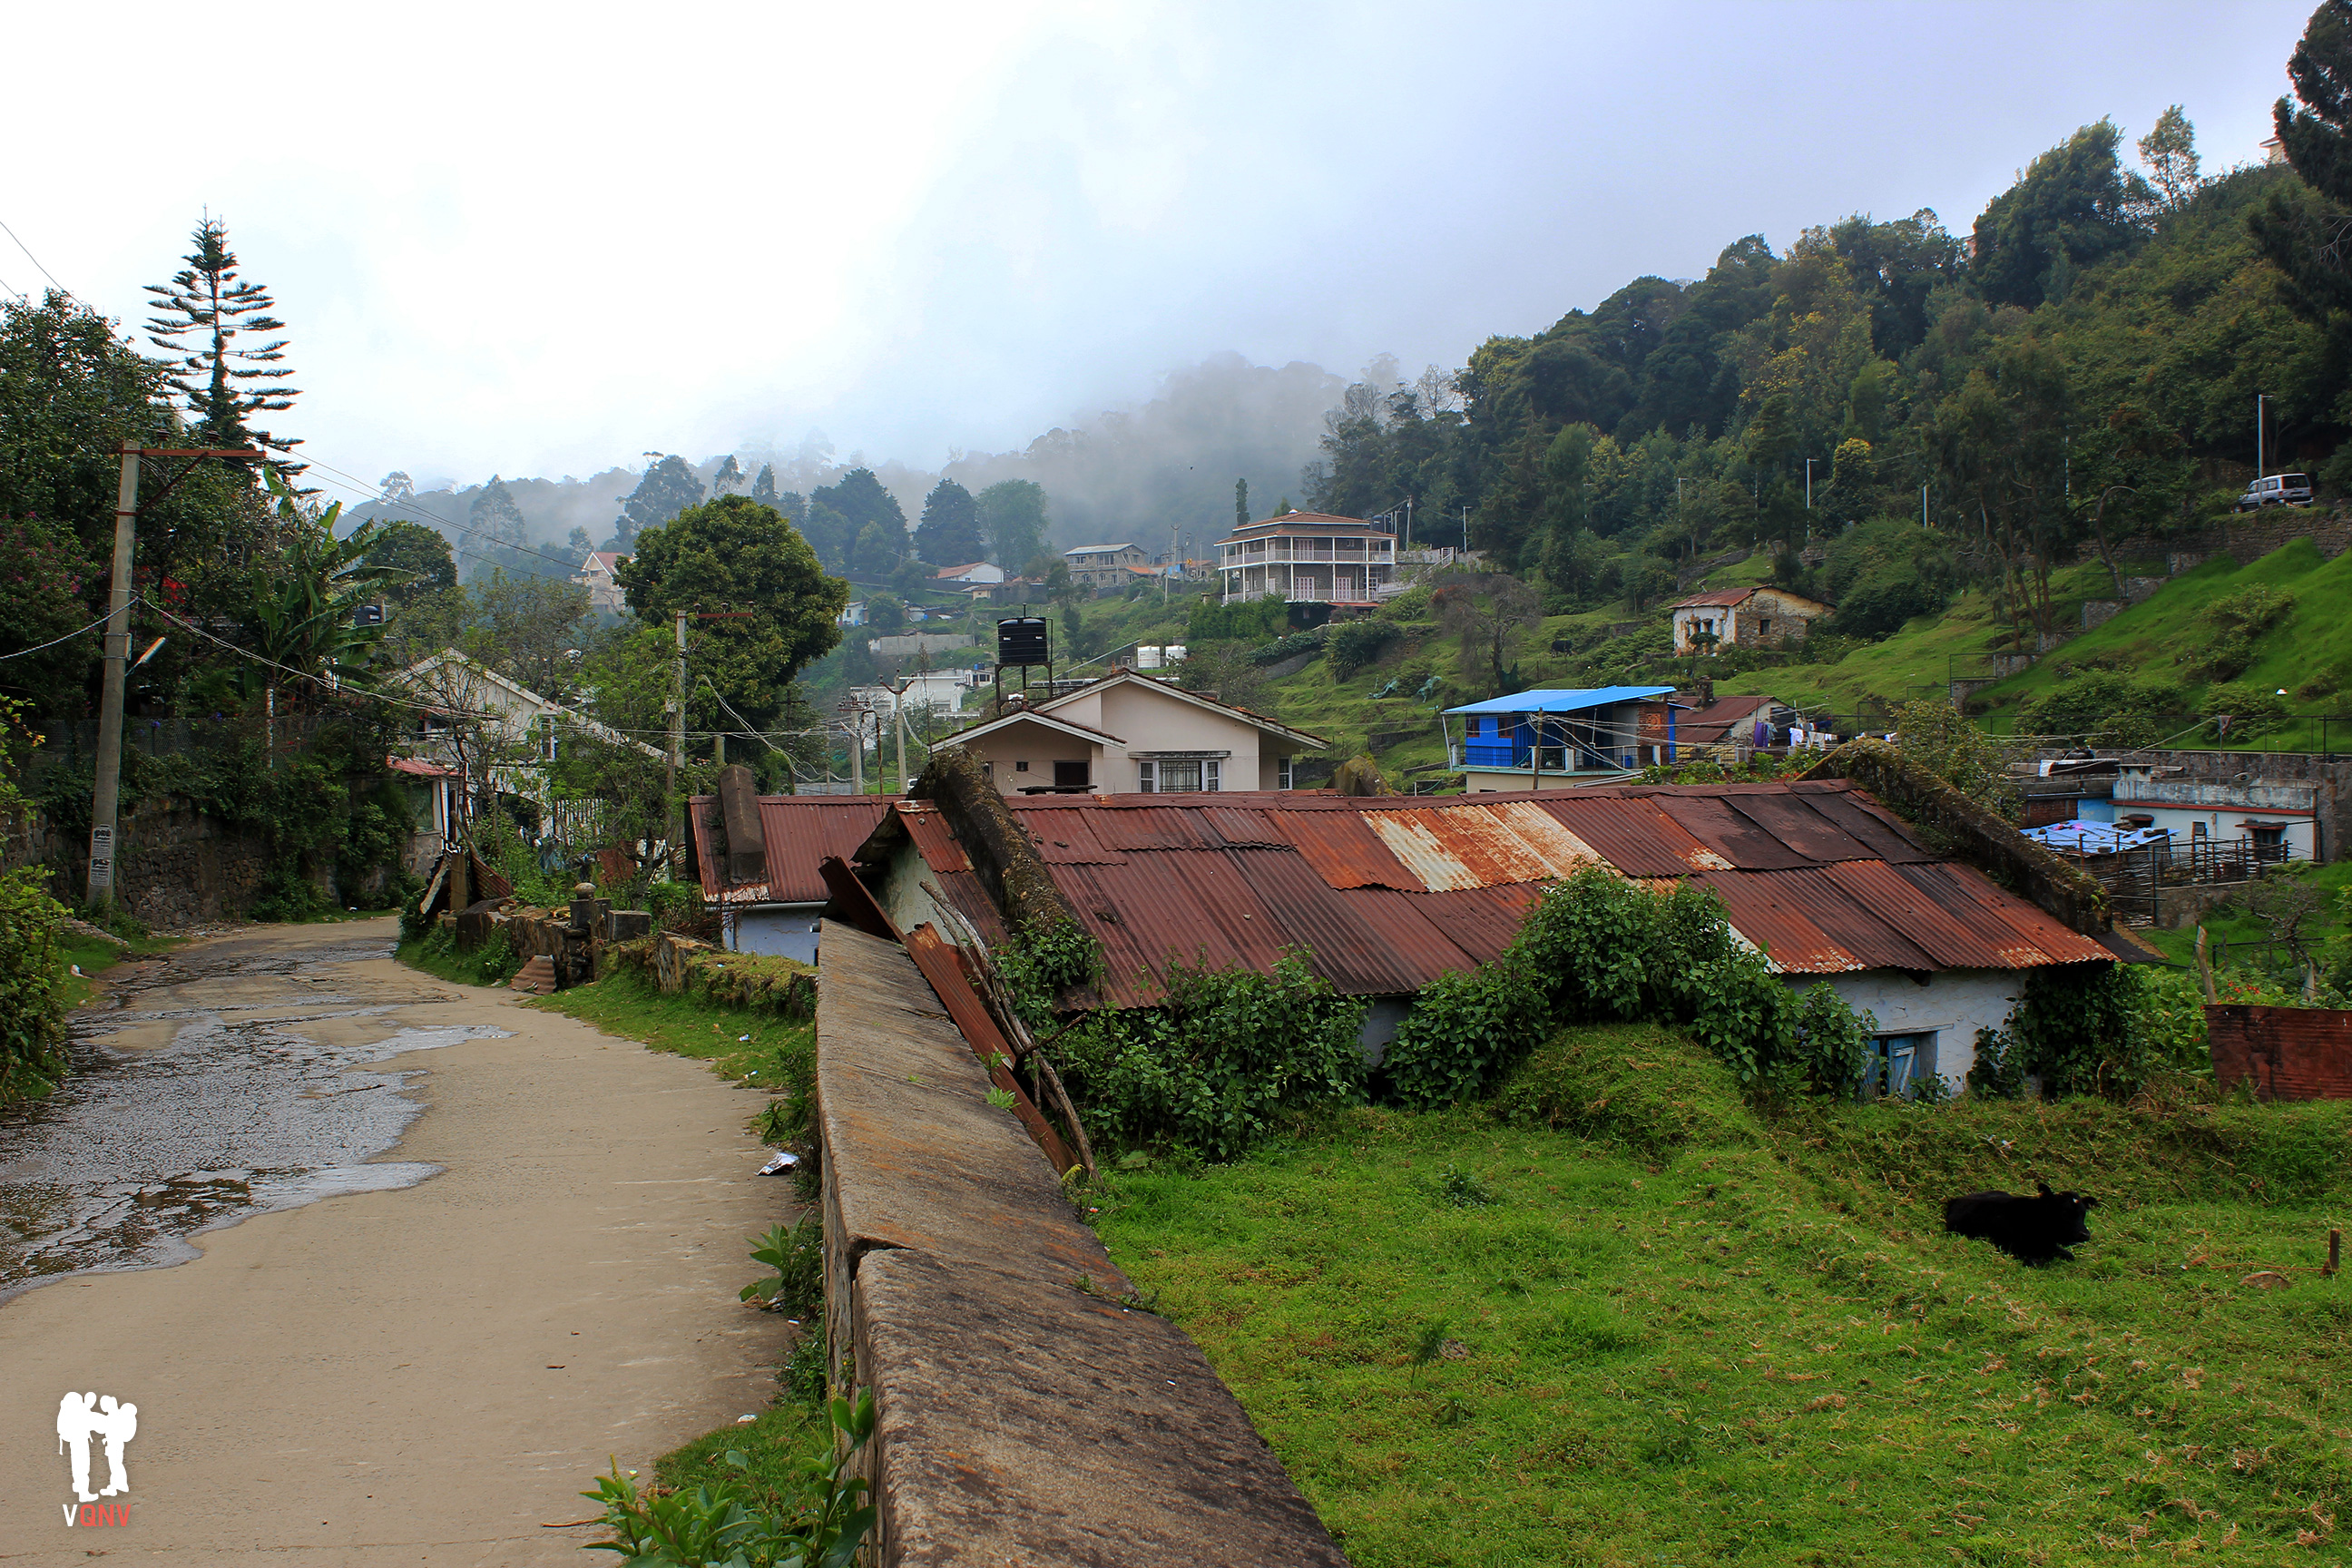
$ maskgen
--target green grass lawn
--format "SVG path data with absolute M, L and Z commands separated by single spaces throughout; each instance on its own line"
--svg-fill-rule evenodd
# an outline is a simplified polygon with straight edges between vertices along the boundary
M 2272 1563 L 2342 1553 L 2335 1520 L 2352 1505 L 2351 1286 L 2318 1275 L 2328 1226 L 2341 1223 L 2348 1110 L 2328 1106 L 2136 1113 L 2107 1106 L 1857 1107 L 1758 1124 L 1709 1066 L 1646 1030 L 1585 1032 L 1569 1087 L 1601 1102 L 1560 1101 L 1587 1135 L 1466 1110 L 1431 1115 L 1363 1110 L 1229 1167 L 1122 1173 L 1108 1182 L 1097 1224 L 1120 1264 L 1198 1342 L 1360 1568 L 1460 1564 L 2092 1563 L 2142 1551 Z M 2036 1270 L 1940 1231 L 1939 1197 L 1994 1184 L 2027 1191 L 2036 1172 L 2104 1198 L 2077 1261 Z M 1691 1142 L 1660 1148 L 1649 1134 L 1678 1121 Z M 2241 1283 L 2256 1270 L 2277 1270 L 2282 1289 Z M 1635 1104 L 1629 1121 L 1612 1123 L 1613 1096 Z

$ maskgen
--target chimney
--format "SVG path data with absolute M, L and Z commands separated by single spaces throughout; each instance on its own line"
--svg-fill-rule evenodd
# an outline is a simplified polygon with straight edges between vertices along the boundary
M 724 881 L 729 886 L 760 883 L 767 879 L 763 831 L 759 812 L 756 786 L 751 768 L 736 763 L 720 770 L 718 782 L 719 803 L 728 847 Z

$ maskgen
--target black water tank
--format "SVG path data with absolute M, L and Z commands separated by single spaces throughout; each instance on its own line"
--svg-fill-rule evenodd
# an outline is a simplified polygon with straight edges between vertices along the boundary
M 998 664 L 1009 668 L 1042 667 L 1050 664 L 1047 623 L 1043 617 L 1024 617 L 1003 618 L 998 622 Z

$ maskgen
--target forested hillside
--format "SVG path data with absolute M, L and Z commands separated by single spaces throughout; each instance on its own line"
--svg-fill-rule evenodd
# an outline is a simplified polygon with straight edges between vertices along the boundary
M 2254 166 L 2200 179 L 2189 129 L 2176 110 L 2139 144 L 2141 173 L 2111 121 L 2086 126 L 2042 156 L 1959 237 L 1929 211 L 1886 222 L 1858 215 L 1809 230 L 1780 254 L 1755 235 L 1730 243 L 1704 279 L 1685 285 L 1647 276 L 1531 337 L 1492 337 L 1468 356 L 1460 410 L 1428 408 L 1416 388 L 1351 385 L 1306 487 L 1306 504 L 1346 514 L 1385 512 L 1412 500 L 1423 536 L 1443 544 L 1467 535 L 1498 564 L 1540 581 L 1554 612 L 1619 601 L 1635 610 L 1670 593 L 1698 557 L 1751 546 L 1772 557 L 1772 575 L 1840 604 L 1831 632 L 1876 637 L 1948 604 L 1966 581 L 1992 578 L 2000 623 L 2016 642 L 2054 628 L 2052 573 L 2125 534 L 2164 532 L 2208 520 L 2253 471 L 2255 394 L 2267 394 L 2271 464 L 2310 463 L 2333 485 L 2347 478 L 2329 458 L 2345 433 L 2343 344 L 2294 309 L 2290 281 L 2266 256 L 2250 217 L 2308 224 L 2324 205 L 2288 166 Z M 1877 517 L 1928 527 L 1875 531 L 1868 550 L 1804 553 Z

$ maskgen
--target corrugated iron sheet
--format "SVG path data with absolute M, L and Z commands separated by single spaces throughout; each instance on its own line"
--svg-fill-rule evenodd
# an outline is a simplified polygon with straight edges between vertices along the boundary
M 1822 782 L 1800 782 L 1791 786 L 1811 807 L 1868 849 L 1873 857 L 1897 864 L 1925 861 L 1935 858 L 1912 835 L 1907 826 L 1875 802 L 1855 793 L 1850 786 L 1835 787 Z
M 898 806 L 898 817 L 915 841 L 926 863 L 941 872 L 969 872 L 972 865 L 944 816 L 929 802 L 904 802 Z
M 1879 806 L 1844 782 L 1669 788 L 1630 786 L 1413 803 L 1267 794 L 1008 800 L 1087 931 L 1102 942 L 1111 1005 L 1146 1005 L 1160 997 L 1171 962 L 1268 969 L 1286 947 L 1307 948 L 1313 969 L 1347 994 L 1398 994 L 1501 953 L 1548 881 L 1595 863 L 1661 889 L 1695 877 L 1722 898 L 1734 928 L 1787 973 L 1832 973 L 1874 969 L 2013 968 L 2111 957 L 2105 948 L 1996 887 L 1973 868 L 1934 860 Z M 911 803 L 899 813 L 943 896 L 995 942 L 1003 926 L 936 810 Z
M 828 856 L 849 859 L 890 808 L 893 800 L 878 796 L 761 796 L 759 805 L 768 869 L 768 891 L 771 901 L 793 903 L 824 902 L 828 895 L 817 868 Z M 701 857 L 706 877 L 709 876 L 710 857 Z
M 1332 889 L 1381 887 L 1417 892 L 1426 890 L 1426 885 L 1403 865 L 1357 810 L 1325 811 L 1310 809 L 1265 811 L 1265 819 Z
M 1868 848 L 1816 809 L 1806 796 L 1759 787 L 1728 790 L 1723 798 L 1727 805 L 1785 847 L 1814 863 L 1877 858 Z
M 1050 808 L 1034 808 L 1021 812 L 1016 818 L 1046 864 L 1122 864 L 1125 856 L 1097 840 L 1088 812 L 1077 807 L 1058 806 Z
M 1676 877 L 1700 871 L 1733 868 L 1734 862 L 1706 844 L 1662 811 L 1651 795 L 1586 797 L 1586 791 L 1561 791 L 1539 799 L 1541 807 L 1594 849 L 1613 868 L 1633 877 Z
M 1598 854 L 1541 810 L 1508 803 L 1494 806 L 1480 805 L 1365 813 L 1365 820 L 1402 863 L 1433 890 L 1454 890 L 1561 877 L 1599 860 Z M 1522 830 L 1527 819 L 1542 825 L 1534 837 Z
M 1748 870 L 1793 868 L 1813 863 L 1796 848 L 1781 843 L 1748 816 L 1734 811 L 1720 794 L 1693 795 L 1654 795 L 1649 797 L 1663 812 L 1723 858 L 1726 866 Z

